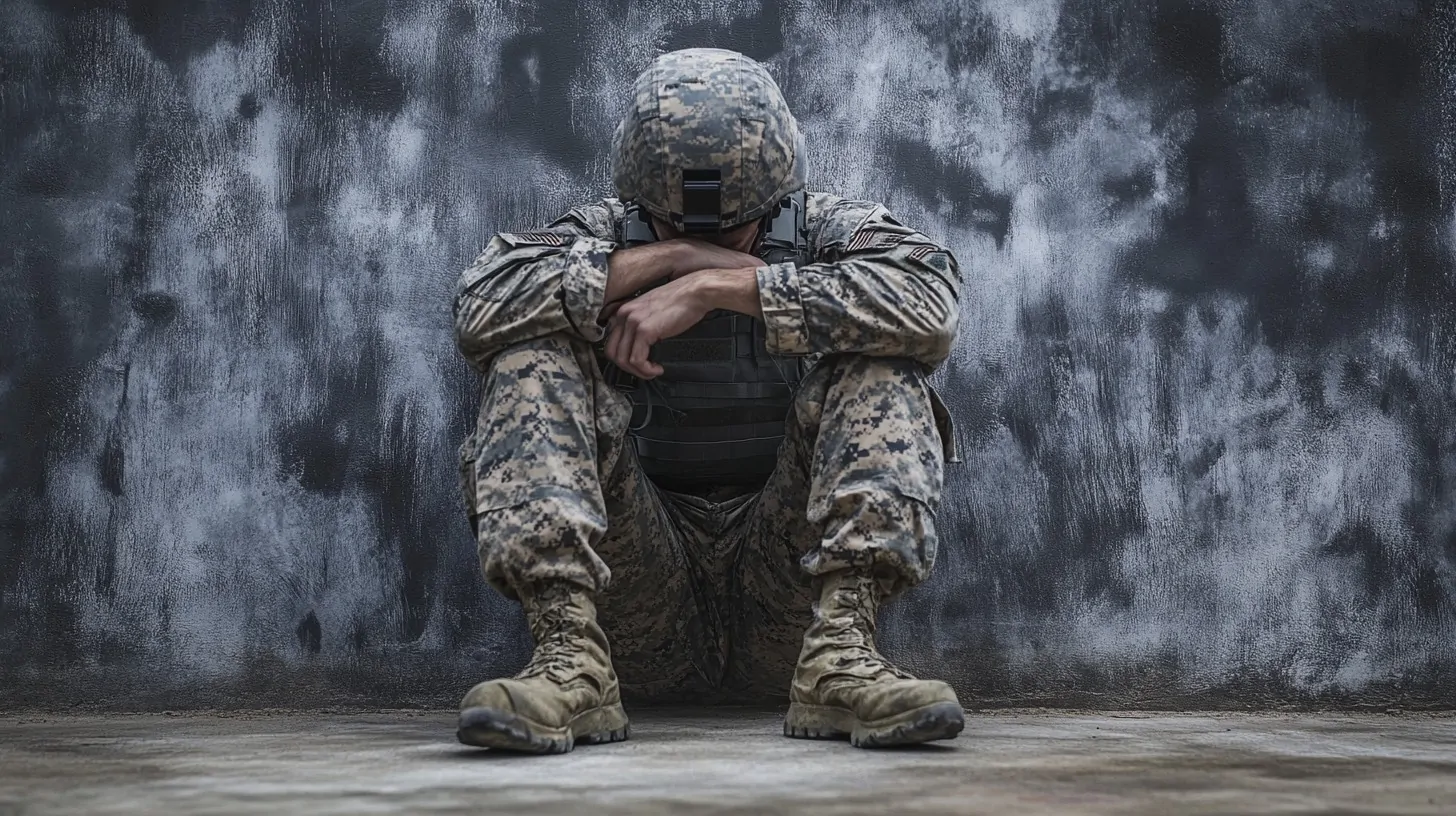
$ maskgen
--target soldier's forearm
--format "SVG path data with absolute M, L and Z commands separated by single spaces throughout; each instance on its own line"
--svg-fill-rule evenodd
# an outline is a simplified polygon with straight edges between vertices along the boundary
M 710 309 L 725 309 L 762 320 L 762 312 L 757 279 L 757 267 L 742 267 L 729 269 L 708 269 L 693 273 L 689 277 L 697 282 L 699 295 Z
M 659 242 L 630 248 L 614 250 L 608 257 L 608 272 L 604 302 L 608 304 L 629 296 L 650 285 L 672 274 L 677 265 L 681 248 L 670 242 Z

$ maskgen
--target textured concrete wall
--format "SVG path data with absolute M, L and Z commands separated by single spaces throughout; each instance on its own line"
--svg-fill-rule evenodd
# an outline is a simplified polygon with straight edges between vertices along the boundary
M 451 701 L 470 680 L 515 669 L 528 643 L 515 609 L 483 588 L 458 504 L 453 450 L 473 409 L 474 381 L 449 344 L 447 306 L 454 277 L 495 230 L 537 225 L 609 186 L 606 145 L 629 79 L 658 51 L 696 44 L 738 48 L 769 63 L 808 128 L 814 186 L 878 199 L 958 252 L 967 281 L 961 341 L 941 380 L 955 408 L 966 461 L 949 478 L 938 572 L 884 623 L 887 646 L 912 667 L 951 678 L 974 700 L 1132 705 L 1456 704 L 1456 19 L 1448 6 L 1349 0 L 857 2 L 486 2 L 482 0 L 4 0 L 0 19 L 0 702 L 181 706 L 316 701 Z

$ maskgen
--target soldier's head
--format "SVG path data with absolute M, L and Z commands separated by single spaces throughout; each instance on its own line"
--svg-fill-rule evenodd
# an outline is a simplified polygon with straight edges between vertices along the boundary
M 635 202 L 653 217 L 660 238 L 685 234 L 740 248 L 752 241 L 764 219 L 772 217 L 782 199 L 805 186 L 804 141 L 801 133 L 778 86 L 759 62 L 729 50 L 697 48 L 663 54 L 636 78 L 633 101 L 613 137 L 613 176 L 618 198 Z

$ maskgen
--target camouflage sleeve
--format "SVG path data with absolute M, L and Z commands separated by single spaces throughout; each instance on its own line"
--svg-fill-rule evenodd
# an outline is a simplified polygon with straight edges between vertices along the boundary
M 496 354 L 513 344 L 565 331 L 591 342 L 599 341 L 603 332 L 595 321 L 603 305 L 609 255 L 616 245 L 609 237 L 611 215 L 606 206 L 591 205 L 573 210 L 544 229 L 534 232 L 497 234 L 484 251 L 459 278 L 453 307 L 456 347 L 477 370 L 484 371 Z
M 951 253 L 922 234 L 897 222 L 883 206 L 868 202 L 840 200 L 829 203 L 816 225 L 811 217 L 810 240 L 816 262 L 806 265 L 782 263 L 759 268 L 758 281 L 761 305 L 767 329 L 769 351 L 793 355 L 842 352 L 909 357 L 935 367 L 947 357 L 957 332 L 960 282 L 958 264 Z

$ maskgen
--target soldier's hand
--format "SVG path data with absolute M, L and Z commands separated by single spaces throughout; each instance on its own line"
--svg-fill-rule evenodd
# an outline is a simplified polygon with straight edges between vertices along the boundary
M 652 346 L 660 340 L 680 334 L 699 322 L 710 309 L 699 280 L 689 276 L 670 282 L 623 303 L 612 312 L 607 325 L 608 335 L 605 351 L 608 358 L 623 370 L 642 379 L 652 379 L 664 373 L 662 367 L 648 359 Z

